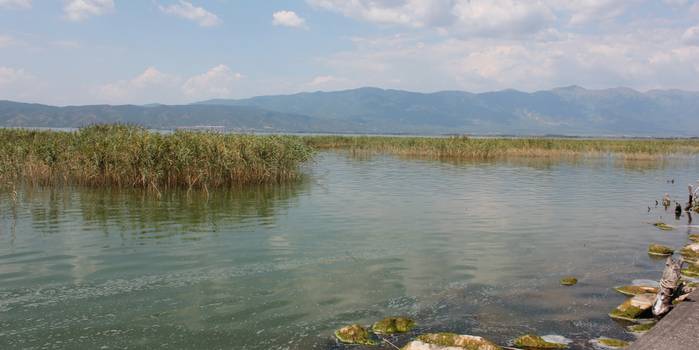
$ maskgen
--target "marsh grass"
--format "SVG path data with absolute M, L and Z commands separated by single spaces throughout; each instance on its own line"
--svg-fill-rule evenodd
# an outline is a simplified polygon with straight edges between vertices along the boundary
M 383 137 L 361 136 L 313 136 L 304 138 L 305 143 L 317 149 L 332 149 L 347 150 L 354 155 L 383 153 L 407 156 L 446 159 L 483 160 L 510 158 L 564 158 L 612 156 L 627 160 L 644 160 L 655 161 L 668 157 L 699 154 L 699 140 L 679 139 L 567 139 L 545 138 L 478 138 L 456 137 L 433 138 L 423 137 Z
M 299 176 L 299 166 L 312 157 L 313 150 L 296 137 L 278 136 L 259 136 L 179 131 L 169 134 L 155 133 L 139 127 L 123 125 L 97 125 L 70 132 L 0 129 L 0 179 L 8 188 L 21 184 L 57 185 L 62 184 L 83 185 L 99 187 L 126 187 L 158 190 L 171 188 L 204 189 L 249 184 L 276 183 L 294 179 Z

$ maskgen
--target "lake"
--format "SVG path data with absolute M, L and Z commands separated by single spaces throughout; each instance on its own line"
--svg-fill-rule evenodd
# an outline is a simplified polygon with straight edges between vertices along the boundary
M 562 335 L 573 340 L 572 349 L 590 349 L 589 339 L 601 336 L 635 339 L 606 314 L 626 298 L 611 288 L 639 279 L 659 279 L 664 260 L 650 258 L 645 251 L 651 241 L 679 248 L 687 242 L 688 227 L 666 232 L 647 224 L 661 219 L 673 225 L 687 225 L 687 216 L 678 219 L 654 204 L 666 192 L 686 202 L 686 185 L 699 179 L 699 162 L 696 158 L 661 162 L 626 162 L 611 158 L 576 161 L 518 160 L 491 162 L 452 162 L 384 156 L 352 157 L 343 153 L 323 152 L 305 170 L 306 176 L 300 183 L 204 193 L 163 193 L 162 197 L 137 191 L 81 189 L 21 189 L 16 205 L 3 193 L 0 210 L 0 349 L 344 349 L 331 335 L 336 328 L 353 323 L 369 324 L 388 315 L 407 315 L 418 321 L 416 333 L 446 331 L 484 336 L 502 345 L 525 333 Z M 581 281 L 574 287 L 560 287 L 559 279 L 570 274 Z M 390 338 L 403 346 L 411 336 Z

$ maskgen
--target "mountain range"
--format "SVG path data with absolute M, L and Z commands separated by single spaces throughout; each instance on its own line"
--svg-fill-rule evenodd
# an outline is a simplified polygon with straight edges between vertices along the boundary
M 78 127 L 96 123 L 132 123 L 158 129 L 167 129 L 205 125 L 223 127 L 229 130 L 249 132 L 300 132 L 409 134 L 479 134 L 543 135 L 547 134 L 587 136 L 619 135 L 638 136 L 699 136 L 699 93 L 677 90 L 656 90 L 641 92 L 627 88 L 590 90 L 574 86 L 530 93 L 512 90 L 481 93 L 450 91 L 422 93 L 374 88 L 363 88 L 331 92 L 310 92 L 287 95 L 263 96 L 244 99 L 214 99 L 186 105 L 100 105 L 59 107 L 0 100 L 0 127 Z

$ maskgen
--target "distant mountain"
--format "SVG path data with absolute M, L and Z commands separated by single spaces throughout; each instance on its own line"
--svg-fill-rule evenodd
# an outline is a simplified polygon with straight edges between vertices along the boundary
M 475 94 L 457 91 L 426 93 L 366 88 L 332 92 L 314 92 L 274 96 L 265 96 L 236 100 L 210 100 L 188 105 L 146 105 L 56 107 L 34 104 L 0 101 L 0 126 L 77 127 L 94 123 L 119 122 L 135 123 L 154 128 L 171 128 L 204 125 L 222 126 L 232 130 L 281 132 L 414 133 L 427 134 L 450 133 L 538 135 L 548 134 L 573 135 L 699 136 L 699 93 L 676 90 L 655 90 L 643 93 L 627 88 L 592 90 L 572 86 L 530 93 L 508 90 Z
M 239 100 L 210 100 L 199 103 L 210 105 L 251 106 L 272 110 L 312 116 L 319 118 L 352 122 L 375 132 L 400 131 L 429 133 L 438 132 L 455 132 L 497 134 L 530 134 L 692 136 L 699 136 L 699 93 L 674 90 L 656 90 L 645 93 L 626 88 L 590 90 L 575 86 L 529 93 L 512 90 L 507 90 L 477 94 L 455 91 L 424 93 L 366 88 L 333 92 L 317 92 L 275 96 L 265 96 Z
M 181 127 L 208 126 L 222 126 L 229 130 L 280 132 L 320 132 L 354 128 L 350 122 L 327 120 L 301 115 L 271 111 L 249 106 L 189 105 L 176 105 L 172 106 L 155 104 L 145 106 L 127 105 L 114 106 L 104 105 L 57 107 L 38 104 L 30 104 L 7 101 L 0 101 L 0 126 L 13 127 L 79 127 L 99 123 L 130 123 L 158 129 L 171 129 Z

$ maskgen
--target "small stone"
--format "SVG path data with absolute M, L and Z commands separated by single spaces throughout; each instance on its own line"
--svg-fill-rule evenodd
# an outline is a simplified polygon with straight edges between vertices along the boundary
M 560 284 L 564 286 L 572 286 L 577 284 L 578 282 L 577 278 L 571 277 L 565 277 L 560 280 Z
M 617 339 L 609 338 L 602 337 L 602 338 L 595 339 L 591 341 L 594 344 L 604 348 L 611 349 L 622 349 L 627 347 L 631 344 L 629 342 Z
M 638 286 L 633 285 L 629 286 L 624 286 L 616 287 L 615 290 L 620 293 L 629 296 L 634 296 L 642 294 L 650 293 L 657 294 L 658 292 L 658 288 L 649 286 Z
M 411 342 L 405 346 L 402 350 L 488 350 L 502 350 L 499 346 L 481 337 L 466 335 L 459 335 L 451 333 L 435 333 L 431 334 L 425 334 L 418 337 L 417 340 Z
M 674 253 L 674 249 L 670 248 L 669 247 L 657 244 L 650 244 L 648 250 L 648 254 L 652 255 L 661 256 L 668 256 L 673 254 Z
M 335 331 L 335 335 L 338 340 L 343 343 L 349 344 L 370 345 L 376 345 L 379 343 L 373 338 L 371 333 L 370 333 L 360 325 L 355 324 L 348 326 L 344 327 Z
M 695 262 L 699 260 L 699 243 L 693 243 L 686 246 L 682 249 L 680 253 L 685 260 Z
M 563 349 L 567 348 L 567 345 L 558 343 L 548 342 L 543 338 L 539 336 L 533 335 L 524 335 L 514 340 L 514 345 L 518 347 L 529 349 Z
M 415 326 L 415 322 L 411 319 L 403 317 L 389 317 L 375 323 L 372 328 L 375 333 L 380 334 L 387 334 L 404 333 L 408 332 Z

